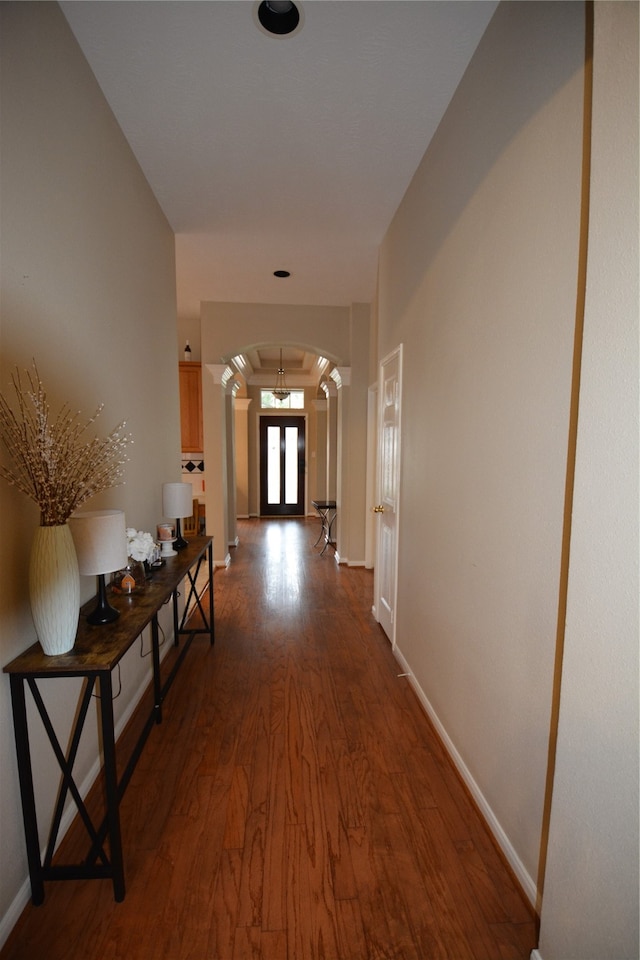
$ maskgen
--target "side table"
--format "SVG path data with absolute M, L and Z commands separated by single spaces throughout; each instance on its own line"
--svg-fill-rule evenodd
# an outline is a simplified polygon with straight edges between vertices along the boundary
M 315 547 L 324 539 L 324 545 L 319 555 L 323 555 L 328 545 L 335 546 L 335 542 L 332 538 L 332 530 L 337 514 L 337 505 L 335 500 L 313 500 L 312 504 L 316 510 L 321 520 L 321 528 L 319 536 L 314 545 Z
M 195 537 L 174 557 L 168 558 L 140 593 L 131 596 L 110 594 L 110 603 L 120 611 L 120 616 L 113 624 L 90 626 L 85 616 L 93 607 L 95 599 L 83 606 L 74 647 L 69 653 L 58 656 L 45 656 L 39 643 L 34 644 L 3 668 L 10 676 L 13 717 L 26 844 L 33 903 L 38 906 L 44 899 L 44 880 L 108 878 L 112 879 L 115 901 L 123 901 L 125 894 L 124 866 L 119 813 L 119 805 L 151 728 L 162 721 L 162 704 L 195 634 L 208 633 L 211 646 L 214 642 L 213 578 L 212 537 Z M 112 683 L 112 671 L 148 624 L 151 629 L 153 688 L 153 706 L 119 780 L 117 772 Z M 25 694 L 28 686 L 61 771 L 61 782 L 51 824 L 45 855 L 41 858 L 36 811 Z M 105 790 L 104 818 L 99 825 L 92 822 L 73 776 L 73 768 L 94 689 L 98 695 Z M 37 680 L 58 677 L 84 677 L 67 751 L 63 750 L 37 684 Z M 75 864 L 52 864 L 65 803 L 69 794 L 73 800 L 89 837 L 89 850 L 83 862 Z M 160 669 L 158 612 L 170 599 L 173 604 L 174 642 L 178 646 L 182 637 L 186 638 L 168 676 L 163 680 Z M 197 588 L 197 577 L 204 563 L 208 573 L 208 603 L 203 604 Z M 204 625 L 200 630 L 187 627 L 189 617 L 196 608 L 200 611 Z M 178 589 L 183 580 L 187 586 L 185 608 L 179 617 Z

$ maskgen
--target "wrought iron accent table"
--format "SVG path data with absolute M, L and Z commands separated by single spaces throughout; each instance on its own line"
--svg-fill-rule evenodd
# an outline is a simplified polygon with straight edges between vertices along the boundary
M 112 879 L 115 901 L 123 901 L 125 894 L 124 866 L 119 813 L 119 805 L 151 728 L 162 721 L 162 704 L 195 635 L 207 632 L 212 646 L 214 641 L 213 574 L 212 537 L 195 537 L 175 557 L 167 558 L 165 565 L 155 572 L 143 591 L 129 596 L 110 594 L 110 603 L 120 611 L 120 617 L 112 624 L 92 626 L 86 622 L 86 616 L 96 600 L 82 606 L 75 645 L 69 653 L 58 656 L 46 656 L 37 642 L 3 668 L 10 677 L 14 727 L 26 844 L 33 904 L 38 905 L 44 901 L 44 880 L 108 878 Z M 112 685 L 113 670 L 147 625 L 151 627 L 153 706 L 119 780 L 117 770 Z M 25 694 L 28 685 L 62 774 L 45 855 L 41 858 L 36 811 Z M 99 700 L 105 794 L 104 817 L 99 825 L 93 824 L 73 777 L 73 768 L 95 686 Z M 57 677 L 83 677 L 84 681 L 66 754 L 60 744 L 36 681 Z M 75 864 L 53 864 L 53 858 L 64 807 L 69 794 L 73 799 L 89 837 L 89 851 L 83 862 Z M 181 649 L 164 681 L 161 675 L 158 612 L 171 599 L 173 604 L 174 642 Z M 208 603 L 203 605 L 197 589 L 197 579 L 204 563 L 208 574 Z M 204 626 L 197 630 L 186 626 L 194 610 L 199 610 Z M 187 585 L 185 605 L 180 616 L 178 600 L 180 583 Z
M 332 530 L 337 514 L 337 505 L 335 500 L 313 500 L 312 504 L 320 517 L 321 521 L 321 528 L 319 536 L 314 545 L 317 546 L 324 538 L 324 545 L 320 554 L 323 555 L 328 545 L 335 546 L 335 542 L 332 538 Z

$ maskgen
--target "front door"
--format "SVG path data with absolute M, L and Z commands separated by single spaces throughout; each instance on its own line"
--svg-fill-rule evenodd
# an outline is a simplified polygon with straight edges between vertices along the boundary
M 377 505 L 374 509 L 378 517 L 374 591 L 374 614 L 390 640 L 395 646 L 395 624 L 398 554 L 398 523 L 400 472 L 401 379 L 402 365 L 402 345 L 381 361 L 379 381 L 378 455 Z
M 298 416 L 261 416 L 260 421 L 260 512 L 262 516 L 300 516 L 304 514 L 305 458 L 305 418 Z

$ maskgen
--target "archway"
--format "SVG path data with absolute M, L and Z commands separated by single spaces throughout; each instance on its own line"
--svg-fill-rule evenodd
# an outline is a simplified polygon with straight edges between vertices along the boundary
M 325 371 L 325 381 L 330 383 L 335 393 L 328 398 L 320 387 L 321 376 L 313 378 L 306 413 L 315 426 L 330 419 L 323 410 L 335 409 L 336 438 L 333 444 L 335 467 L 336 500 L 342 504 L 342 515 L 338 522 L 338 560 L 359 565 L 365 563 L 367 406 L 369 382 L 370 314 L 368 304 L 340 307 L 205 302 L 201 306 L 201 349 L 203 380 L 203 415 L 207 494 L 207 531 L 214 536 L 214 555 L 217 566 L 231 561 L 230 549 L 235 543 L 235 501 L 241 499 L 234 481 L 230 481 L 230 465 L 237 464 L 240 441 L 247 452 L 246 504 L 237 511 L 239 515 L 258 515 L 257 488 L 257 416 L 259 401 L 255 389 L 272 385 L 271 374 L 263 374 L 263 384 L 251 383 L 252 370 L 244 370 L 242 361 L 254 350 L 295 348 L 328 359 L 332 366 L 330 378 Z M 316 457 L 309 456 L 306 504 L 310 503 L 317 487 L 318 464 L 323 475 L 326 471 L 315 443 Z M 325 486 L 318 499 L 328 496 Z M 286 377 L 295 385 L 293 372 Z
M 226 359 L 235 384 L 233 407 L 234 442 L 231 449 L 234 460 L 233 470 L 228 472 L 235 477 L 236 517 L 314 514 L 310 501 L 336 497 L 337 469 L 337 398 L 335 388 L 331 397 L 327 387 L 336 359 L 317 352 L 319 347 L 299 342 L 264 341 L 243 346 Z M 299 455 L 295 463 L 297 488 L 294 504 L 289 504 L 285 494 L 284 473 L 286 438 L 294 428 L 297 432 Z M 283 470 L 278 474 L 279 490 L 268 491 L 269 462 Z M 275 399 L 272 393 L 278 381 L 280 368 L 289 395 L 283 399 Z M 269 447 L 268 437 L 278 440 L 278 451 Z M 234 517 L 229 516 L 229 526 L 233 529 Z M 299 443 L 304 436 L 304 452 Z

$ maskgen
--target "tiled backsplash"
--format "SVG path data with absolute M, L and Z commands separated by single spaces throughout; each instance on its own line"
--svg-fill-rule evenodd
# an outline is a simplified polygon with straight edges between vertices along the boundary
M 191 482 L 193 489 L 193 494 L 194 498 L 203 500 L 205 489 L 205 479 L 203 454 L 199 452 L 182 453 L 182 478 L 184 482 Z
M 204 462 L 202 453 L 190 453 L 182 455 L 182 473 L 192 474 L 203 473 L 204 471 Z

